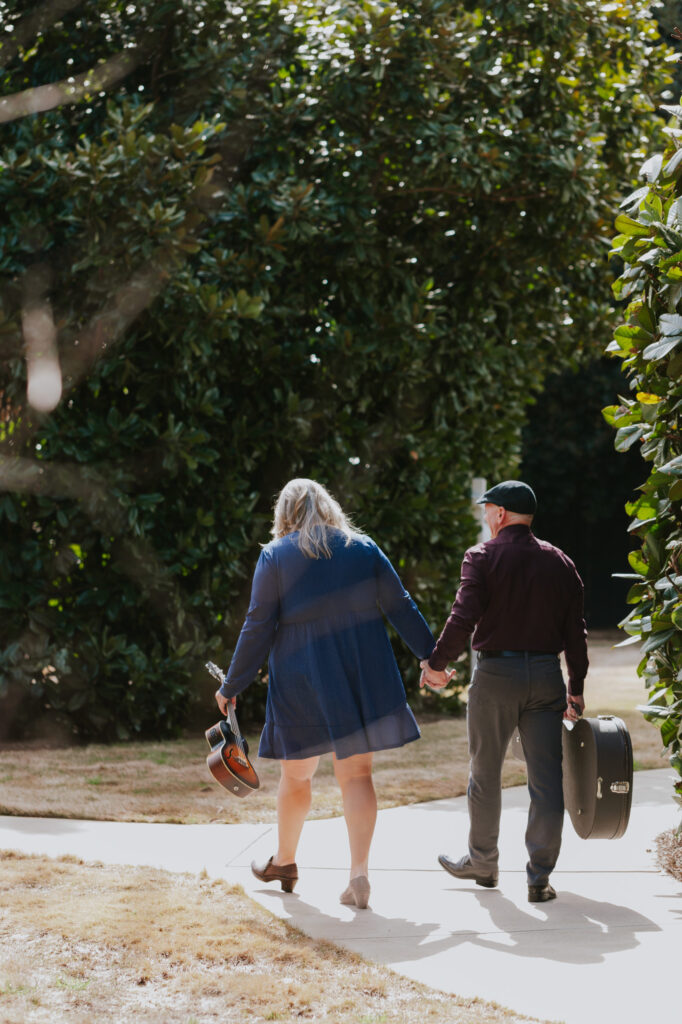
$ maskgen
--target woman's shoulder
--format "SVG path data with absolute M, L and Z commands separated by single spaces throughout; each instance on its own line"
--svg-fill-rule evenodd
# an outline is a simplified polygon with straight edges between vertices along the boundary
M 267 557 L 271 558 L 288 551 L 300 550 L 297 542 L 298 536 L 298 531 L 297 531 L 278 538 L 275 538 L 263 546 L 261 554 Z
M 367 561 L 375 561 L 381 554 L 380 548 L 372 538 L 365 534 L 354 532 L 349 535 L 340 537 L 339 547 L 354 554 L 355 556 Z
M 365 534 L 357 532 L 350 533 L 350 543 L 355 545 L 368 551 L 375 552 L 379 548 L 372 538 Z

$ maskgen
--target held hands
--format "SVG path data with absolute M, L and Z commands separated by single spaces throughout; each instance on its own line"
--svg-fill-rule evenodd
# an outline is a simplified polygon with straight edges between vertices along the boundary
M 585 703 L 583 696 L 579 695 L 575 696 L 572 695 L 568 697 L 568 706 L 563 717 L 571 721 L 578 721 L 584 711 Z
M 236 697 L 228 698 L 222 695 L 218 689 L 215 694 L 215 698 L 221 713 L 225 716 L 227 716 L 229 703 L 232 703 L 233 707 L 236 706 Z
M 420 688 L 426 686 L 433 690 L 440 690 L 444 688 L 450 680 L 456 677 L 456 670 L 447 670 L 437 671 L 429 666 L 428 660 L 422 660 L 419 665 L 422 670 L 420 680 Z

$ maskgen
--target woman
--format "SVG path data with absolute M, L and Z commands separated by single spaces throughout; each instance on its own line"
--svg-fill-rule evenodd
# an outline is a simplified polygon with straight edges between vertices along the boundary
M 355 531 L 339 505 L 322 486 L 309 479 L 293 479 L 283 488 L 276 502 L 272 532 L 275 539 L 263 548 L 254 575 L 250 605 L 225 682 L 215 695 L 221 711 L 226 714 L 227 703 L 251 683 L 269 651 L 270 655 L 266 716 L 258 756 L 281 760 L 281 777 L 278 792 L 278 850 L 263 866 L 252 863 L 252 871 L 261 881 L 280 881 L 283 890 L 291 893 L 298 877 L 295 858 L 302 827 L 311 803 L 311 782 L 322 754 L 333 751 L 335 775 L 341 789 L 351 854 L 350 883 L 341 895 L 341 903 L 365 909 L 369 900 L 368 859 L 378 809 L 371 775 L 373 751 L 397 747 L 417 739 L 421 733 L 406 701 L 404 688 L 382 619 L 382 611 L 419 660 L 428 657 L 435 646 L 432 633 L 384 554 L 371 539 Z

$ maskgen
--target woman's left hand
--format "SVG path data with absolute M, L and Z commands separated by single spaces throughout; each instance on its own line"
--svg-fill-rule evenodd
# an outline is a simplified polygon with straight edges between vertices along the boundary
M 231 701 L 233 707 L 236 706 L 236 697 L 228 698 L 221 694 L 218 689 L 215 694 L 215 698 L 221 713 L 226 717 L 228 713 L 228 706 Z
M 456 674 L 456 670 L 448 670 L 436 671 L 429 666 L 428 660 L 424 659 L 419 663 L 422 670 L 420 680 L 420 688 L 426 686 L 434 690 L 439 690 L 444 688 Z

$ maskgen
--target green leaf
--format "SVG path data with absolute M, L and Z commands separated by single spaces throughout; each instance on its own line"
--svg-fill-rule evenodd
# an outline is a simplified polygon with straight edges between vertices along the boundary
M 613 426 L 616 418 L 622 406 L 612 405 L 601 409 L 602 415 L 608 425 Z
M 662 647 L 677 631 L 673 628 L 661 632 L 653 633 L 646 639 L 642 646 L 642 653 L 650 653 Z
M 663 175 L 666 177 L 670 177 L 676 170 L 682 161 L 682 150 L 680 148 L 666 164 L 663 168 Z
M 641 176 L 646 177 L 651 184 L 656 181 L 660 173 L 663 162 L 663 154 L 655 154 L 647 159 L 641 166 L 639 172 Z M 648 186 L 644 186 L 647 193 L 648 191 Z
M 619 428 L 616 434 L 615 441 L 615 447 L 617 451 L 626 451 L 636 442 L 642 437 L 646 430 L 646 424 L 635 424 Z
M 648 346 L 643 350 L 642 355 L 645 360 L 655 360 L 663 358 L 671 352 L 682 340 L 682 334 L 677 336 L 656 342 Z
M 662 334 L 666 336 L 682 336 L 682 317 L 678 314 L 663 314 L 659 320 L 659 326 Z
M 641 637 L 638 633 L 637 635 L 630 636 L 614 645 L 614 648 L 619 648 L 633 645 L 641 641 Z
M 620 209 L 637 204 L 643 197 L 647 195 L 649 191 L 649 185 L 644 185 L 631 192 L 620 204 Z M 662 156 L 660 156 L 660 160 L 656 174 L 657 177 L 662 163 Z M 651 160 L 656 160 L 654 156 Z
M 681 455 L 674 458 L 659 468 L 658 471 L 664 474 L 670 474 L 678 476 L 682 476 L 682 455 Z
M 615 228 L 622 234 L 633 236 L 642 237 L 651 235 L 650 228 L 634 220 L 626 214 L 619 214 L 615 221 Z
M 671 716 L 661 723 L 661 738 L 664 746 L 667 746 L 677 737 L 679 725 L 675 718 Z
M 649 568 L 648 564 L 644 559 L 640 551 L 631 551 L 628 555 L 628 561 L 632 568 L 641 576 L 646 577 L 648 574 Z
M 615 330 L 614 334 L 614 338 L 622 350 L 627 351 L 632 350 L 634 342 L 638 340 L 650 342 L 652 334 L 644 329 L 640 326 L 632 325 L 622 325 Z
M 642 598 L 646 593 L 647 584 L 641 582 L 639 583 L 635 583 L 629 590 L 626 597 L 626 603 L 631 604 L 636 604 L 640 602 Z

